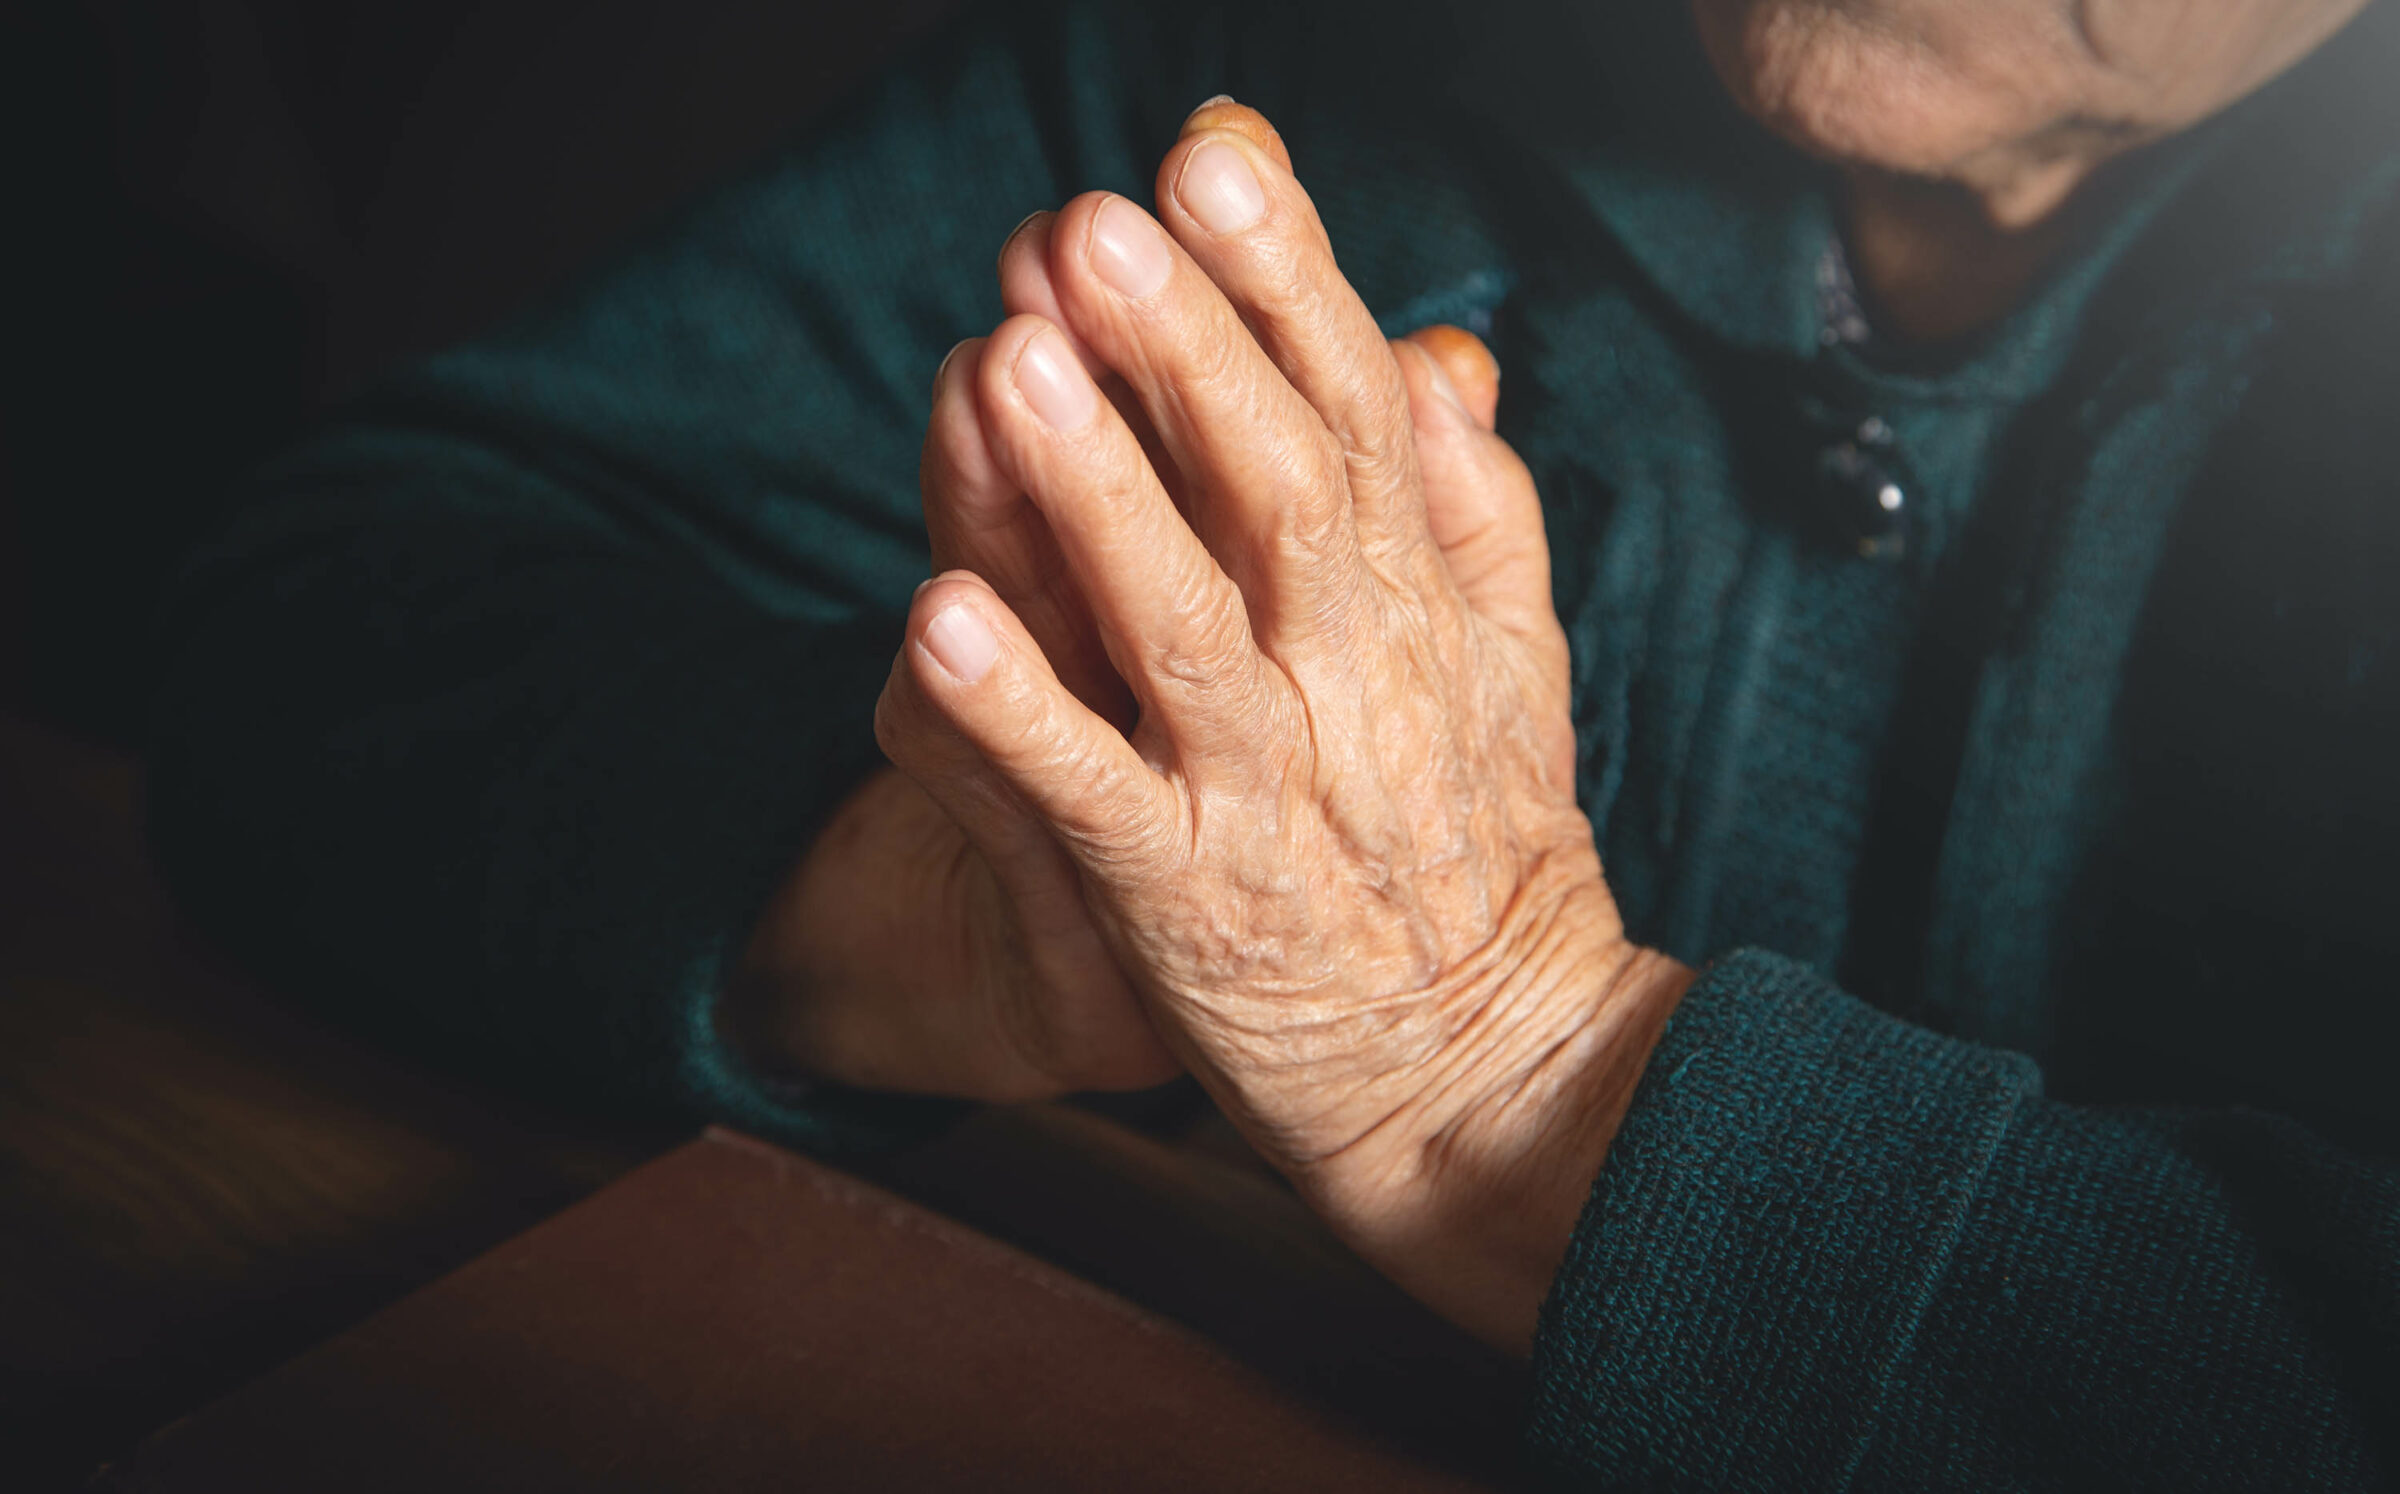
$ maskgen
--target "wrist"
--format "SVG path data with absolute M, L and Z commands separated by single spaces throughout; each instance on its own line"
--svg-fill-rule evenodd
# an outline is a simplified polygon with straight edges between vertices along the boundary
M 1539 1307 L 1648 1061 L 1694 972 L 1668 957 L 1628 941 L 1595 866 L 1590 877 L 1528 904 L 1475 978 L 1434 997 L 1451 1010 L 1443 1042 L 1374 1082 L 1397 1095 L 1377 1122 L 1338 1151 L 1289 1168 L 1294 1183 L 1352 1248 L 1428 1305 L 1490 1342 L 1519 1353 L 1529 1349 Z
M 943 814 L 904 776 L 886 767 L 870 776 L 839 805 L 763 909 L 717 1000 L 717 1029 L 733 1051 L 762 1073 L 861 1090 L 972 1095 L 988 1054 L 1009 1051 L 970 1023 L 981 1007 L 964 997 L 936 1004 L 910 999 L 916 991 L 957 986 L 943 978 L 951 966 L 989 967 L 967 948 L 962 846 Z

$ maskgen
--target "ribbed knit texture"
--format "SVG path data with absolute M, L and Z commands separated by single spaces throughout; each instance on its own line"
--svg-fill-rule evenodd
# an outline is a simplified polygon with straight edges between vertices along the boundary
M 2360 1487 L 2391 1476 L 2400 1344 L 2400 1194 L 2392 1167 L 2400 813 L 2400 222 L 2400 19 L 2385 5 L 2260 96 L 2135 163 L 2128 199 L 2000 329 L 1929 368 L 1822 345 L 1819 278 L 1834 220 L 1827 177 L 1734 115 L 1672 6 L 1327 4 L 1246 12 L 1081 4 L 993 6 L 849 111 L 517 326 L 398 377 L 263 475 L 169 604 L 153 778 L 154 834 L 192 909 L 290 990 L 397 1045 L 593 1103 L 713 1115 L 827 1151 L 900 1142 L 951 1113 L 935 1102 L 819 1091 L 749 1071 L 714 1036 L 723 963 L 831 806 L 875 764 L 868 717 L 926 555 L 914 477 L 931 373 L 947 347 L 1000 319 L 990 254 L 1023 214 L 1096 186 L 1141 198 L 1184 110 L 1219 90 L 1262 106 L 1285 132 L 1347 272 L 1391 331 L 1448 319 L 1487 333 L 1505 368 L 1502 426 L 1540 482 L 1574 659 L 1581 790 L 1631 931 L 1707 968 L 1646 1077 L 1545 1309 L 1527 1450 L 1548 1475 L 1588 1488 Z M 1902 561 L 1862 560 L 1810 502 L 1825 410 L 1883 415 L 1900 435 L 1924 516 Z
M 1558 1282 L 1542 1336 L 1534 1438 L 1572 1466 L 1605 1467 L 1641 1486 L 1662 1481 L 1723 1490 L 1845 1484 L 1872 1438 L 1887 1386 L 1900 1376 L 1994 1156 L 2038 1081 L 2029 1061 L 1898 1025 L 1778 957 L 1746 951 L 1719 963 L 1692 993 L 1656 1058 Z

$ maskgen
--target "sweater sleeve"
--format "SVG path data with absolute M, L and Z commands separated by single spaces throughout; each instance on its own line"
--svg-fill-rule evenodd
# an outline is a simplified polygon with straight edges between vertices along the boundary
M 1533 1457 L 1568 1487 L 1710 1489 L 2365 1488 L 2391 1478 L 2400 1370 L 2400 1181 L 2389 1166 L 2343 1154 L 2294 1125 L 2263 1114 L 2092 1109 L 2047 1100 L 2029 1060 L 1939 1036 L 1879 1012 L 1783 958 L 1745 951 L 1706 971 L 1669 1028 L 1594 1190 L 1543 1314 L 1529 1442 Z
M 188 566 L 165 611 L 163 688 L 153 718 L 150 832 L 177 894 L 212 933 L 281 986 L 387 1043 L 571 1099 L 717 1116 L 821 1149 L 890 1140 L 942 1113 L 933 1103 L 789 1089 L 744 1068 L 716 1038 L 712 1007 L 724 963 L 831 806 L 877 764 L 870 717 L 927 558 L 915 476 L 931 377 L 946 348 L 1000 320 L 991 256 L 1020 217 L 1092 186 L 1141 193 L 1184 105 L 1226 82 L 1222 49 L 1150 36 L 1136 10 L 996 6 L 898 71 L 827 128 L 689 213 L 552 309 L 396 378 L 253 481 L 240 508 Z

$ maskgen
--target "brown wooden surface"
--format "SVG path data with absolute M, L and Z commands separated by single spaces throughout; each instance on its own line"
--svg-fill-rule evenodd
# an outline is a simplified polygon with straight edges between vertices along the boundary
M 77 745 L 21 722 L 0 722 L 0 1467 L 32 1471 L 36 1489 L 70 1479 L 172 1416 L 188 1411 L 564 1206 L 670 1141 L 567 1127 L 407 1071 L 279 1006 L 222 968 L 178 922 L 140 854 L 134 818 L 139 777 L 125 755 Z
M 197 1409 L 500 1243 L 683 1138 L 555 1115 L 395 1064 L 245 983 L 179 923 L 139 850 L 137 772 L 126 756 L 0 718 L 0 1466 L 28 1474 L 26 1488 L 68 1487 L 166 1421 Z M 1343 1249 L 1205 1113 L 1154 1136 L 1069 1106 L 1040 1106 L 981 1115 L 935 1143 L 867 1168 L 876 1180 L 1194 1327 L 1281 1386 L 1439 1464 L 1470 1470 L 1506 1464 L 1518 1374 L 1400 1296 Z
M 1294 1494 L 1464 1494 L 1478 1486 L 1411 1461 L 1277 1389 L 1193 1334 L 1021 1253 L 847 1175 L 746 1137 L 711 1131 L 195 1417 L 171 1425 L 111 1471 L 104 1487 L 130 1494 L 278 1494 L 340 1489 L 348 1494 L 594 1494 L 678 1489 L 937 1494 L 1290 1491 Z

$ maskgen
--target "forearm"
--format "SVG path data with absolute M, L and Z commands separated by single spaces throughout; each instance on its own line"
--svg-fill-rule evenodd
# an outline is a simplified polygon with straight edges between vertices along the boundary
M 1692 973 L 1678 962 L 1622 940 L 1612 909 L 1594 881 L 1502 929 L 1484 960 L 1471 962 L 1456 989 L 1420 995 L 1439 1014 L 1422 1020 L 1438 1036 L 1402 1061 L 1369 1075 L 1310 1076 L 1302 1094 L 1343 1094 L 1376 1106 L 1376 1123 L 1338 1151 L 1291 1164 L 1294 1183 L 1354 1250 L 1435 1311 L 1504 1351 L 1528 1353 L 1541 1305 L 1644 1068 Z M 1344 1064 L 1369 1053 L 1389 1064 L 1392 1045 L 1363 1041 L 1345 1046 Z
M 407 372 L 251 487 L 243 511 L 193 568 L 169 615 L 157 776 L 158 829 L 180 883 L 215 928 L 295 986 L 344 995 L 358 1020 L 441 1057 L 667 1095 L 767 1126 L 765 1089 L 734 1073 L 712 1019 L 722 969 L 824 815 L 878 761 L 869 718 L 908 594 L 927 564 L 915 479 L 927 374 L 994 300 L 983 255 L 958 255 L 954 235 L 997 236 L 1056 185 L 1054 150 L 1120 156 L 1117 88 L 1139 88 L 1147 58 L 1121 57 L 1070 120 L 1033 121 L 1036 83 L 1069 43 L 1104 57 L 1112 44 L 1093 12 L 1014 6 L 972 19 L 827 126 L 691 211 L 537 314 Z
M 307 460 L 292 502 L 261 499 L 186 580 L 173 605 L 153 746 L 152 828 L 168 871 L 195 913 L 254 964 L 347 1021 L 429 1057 L 568 1092 L 693 1104 L 687 1013 L 707 1000 L 716 960 L 811 828 L 847 759 L 857 773 L 875 683 L 872 637 L 768 618 L 685 570 L 557 518 L 530 478 L 512 486 L 495 467 L 424 460 L 422 484 L 345 492 L 338 436 Z
M 2101 1111 L 2045 1101 L 2029 1062 L 1898 1022 L 1771 955 L 1722 960 L 1697 981 L 1642 1081 L 1544 1310 L 1531 1437 L 1536 1460 L 1596 1485 L 1732 1486 L 1771 1461 L 1788 1487 L 1978 1488 L 2064 1481 L 2172 1487 L 2357 1487 L 2377 1478 L 2377 1415 L 2393 1384 L 2400 1191 L 2387 1164 L 2341 1155 L 2271 1117 Z

